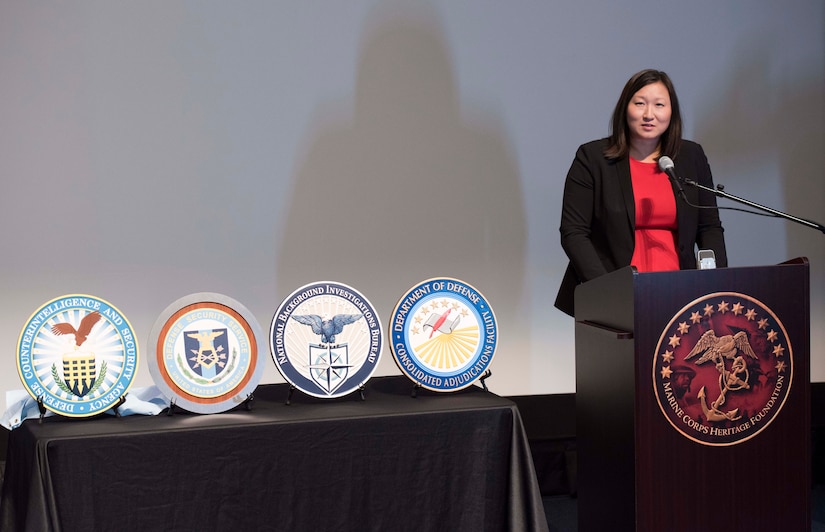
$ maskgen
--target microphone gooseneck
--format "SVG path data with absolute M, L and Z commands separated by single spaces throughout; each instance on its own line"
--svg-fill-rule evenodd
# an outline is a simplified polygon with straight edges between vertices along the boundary
M 687 204 L 697 208 L 708 208 L 717 209 L 720 207 L 712 206 L 704 206 L 694 205 L 689 202 L 682 187 L 682 182 L 700 190 L 712 193 L 716 196 L 732 200 L 751 207 L 759 209 L 764 212 L 757 212 L 741 209 L 726 207 L 725 208 L 759 215 L 779 217 L 816 229 L 825 234 L 825 225 L 820 224 L 811 220 L 800 218 L 728 193 L 724 191 L 724 187 L 720 185 L 715 189 L 700 184 L 695 181 L 688 179 L 682 179 L 677 176 L 675 172 L 675 166 L 671 158 L 667 156 L 661 156 L 658 161 L 659 168 L 666 173 L 676 189 L 683 199 Z

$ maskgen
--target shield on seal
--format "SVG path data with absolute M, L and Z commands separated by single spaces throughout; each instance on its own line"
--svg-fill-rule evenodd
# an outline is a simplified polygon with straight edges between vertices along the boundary
M 348 344 L 331 345 L 309 344 L 309 367 L 312 379 L 328 393 L 332 393 L 341 384 L 345 381 L 348 375 L 348 371 L 351 366 L 348 362 Z
M 64 382 L 75 395 L 82 397 L 90 391 L 96 379 L 96 356 L 92 353 L 72 354 L 65 354 L 62 359 Z
M 186 331 L 183 336 L 187 362 L 190 368 L 202 377 L 209 379 L 214 378 L 225 369 L 228 358 L 229 347 L 227 329 L 220 329 Z

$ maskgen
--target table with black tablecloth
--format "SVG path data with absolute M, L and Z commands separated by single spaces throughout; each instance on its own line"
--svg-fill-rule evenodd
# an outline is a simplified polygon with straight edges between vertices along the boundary
M 362 394 L 325 401 L 295 391 L 288 405 L 289 387 L 284 384 L 258 386 L 249 409 L 242 406 L 222 414 L 197 415 L 179 411 L 155 416 L 100 416 L 93 419 L 73 419 L 56 416 L 26 421 L 10 434 L 0 515 L 1 530 L 72 531 L 105 530 L 129 531 L 284 530 L 465 531 L 548 530 L 526 437 L 516 404 L 474 386 L 448 395 L 419 389 L 413 398 L 411 382 L 396 376 L 371 379 Z

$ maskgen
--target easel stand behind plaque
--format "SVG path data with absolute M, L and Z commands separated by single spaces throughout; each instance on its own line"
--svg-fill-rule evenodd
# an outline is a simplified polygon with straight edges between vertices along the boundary
M 489 392 L 488 385 L 487 387 L 486 381 L 492 374 L 491 370 L 487 369 L 477 380 L 481 383 L 482 387 L 485 392 Z M 415 382 L 412 388 L 411 393 L 411 398 L 417 398 L 419 389 L 425 388 L 421 383 Z M 451 391 L 457 391 L 456 389 Z M 438 391 L 443 391 L 442 389 Z
M 38 409 L 39 413 L 38 423 L 42 424 L 44 418 L 47 410 L 45 406 L 45 399 L 42 395 L 37 398 Z M 118 418 L 122 417 L 119 408 L 126 400 L 126 393 L 118 398 L 117 402 L 109 408 L 114 409 L 115 416 Z M 62 415 L 59 413 L 55 412 L 56 415 Z
M 285 402 L 286 407 L 292 405 L 292 398 L 295 390 L 298 389 L 296 386 L 290 383 L 287 394 L 287 398 Z M 350 395 L 356 391 L 357 391 L 358 395 L 360 401 L 365 401 L 365 392 L 364 394 L 365 387 L 365 383 L 363 383 L 355 390 L 347 395 Z M 337 397 L 346 397 L 346 395 L 342 396 Z

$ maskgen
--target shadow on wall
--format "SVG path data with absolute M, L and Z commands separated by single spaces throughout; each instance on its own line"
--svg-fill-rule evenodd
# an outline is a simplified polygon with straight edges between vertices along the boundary
M 768 36 L 760 35 L 756 42 L 744 41 L 732 56 L 729 76 L 722 77 L 724 84 L 711 88 L 706 113 L 698 123 L 697 136 L 705 146 L 718 146 L 722 153 L 710 162 L 715 172 L 722 161 L 738 175 L 739 182 L 729 182 L 727 177 L 715 174 L 715 181 L 725 185 L 728 192 L 821 224 L 825 223 L 825 182 L 822 178 L 822 169 L 825 165 L 825 91 L 823 87 L 823 73 L 815 69 L 803 70 L 801 74 L 777 76 L 776 72 L 785 73 L 784 58 L 775 52 L 782 46 L 775 46 Z M 811 323 L 821 323 L 825 313 L 825 234 L 791 221 L 729 212 L 723 213 L 730 264 L 734 266 L 769 265 L 800 256 L 808 257 L 810 266 L 810 301 Z M 822 359 L 825 334 L 821 327 L 812 327 L 810 360 L 811 382 L 822 382 L 825 371 Z M 772 172 L 779 174 L 759 178 L 771 182 L 766 185 L 754 180 L 754 175 L 763 176 Z M 721 199 L 718 205 L 727 206 L 734 203 Z
M 744 172 L 757 168 L 760 162 L 778 160 L 779 181 L 781 197 L 759 200 L 752 195 L 759 186 L 746 174 L 739 183 L 729 183 L 723 175 L 715 175 L 715 182 L 734 186 L 726 188 L 728 192 L 802 218 L 825 224 L 822 214 L 825 203 L 825 182 L 821 177 L 825 161 L 825 102 L 822 83 L 822 72 L 812 71 L 810 80 L 784 76 L 779 80 L 772 72 L 781 66 L 784 60 L 773 52 L 780 46 L 773 46 L 769 36 L 761 35 L 755 42 L 743 42 L 731 61 L 730 76 L 725 77 L 725 85 L 711 89 L 706 114 L 697 121 L 696 135 L 705 146 L 717 146 L 723 157 L 716 156 L 717 164 L 724 160 L 730 165 L 744 166 Z M 734 258 L 734 265 L 762 265 L 771 263 L 771 259 L 759 257 L 766 250 L 755 243 L 755 238 L 768 239 L 773 232 L 787 243 L 786 248 L 777 250 L 776 262 L 802 255 L 809 257 L 812 268 L 812 291 L 821 281 L 825 253 L 820 232 L 788 220 L 760 218 L 749 214 L 738 213 L 723 215 L 754 230 L 727 231 L 728 248 L 739 245 L 745 257 Z M 722 198 L 718 205 L 748 208 Z
M 457 277 L 477 287 L 492 304 L 502 331 L 513 318 L 524 280 L 526 228 L 519 175 L 500 126 L 482 111 L 470 109 L 474 117 L 484 116 L 483 123 L 472 125 L 462 118 L 448 50 L 438 21 L 432 13 L 419 11 L 383 17 L 373 16 L 364 38 L 358 66 L 353 119 L 315 126 L 303 159 L 299 164 L 278 253 L 278 290 L 285 295 L 310 282 L 327 279 L 348 284 L 362 292 L 376 307 L 385 325 L 398 299 L 416 282 L 439 276 Z

